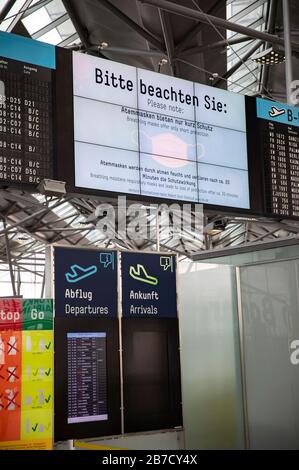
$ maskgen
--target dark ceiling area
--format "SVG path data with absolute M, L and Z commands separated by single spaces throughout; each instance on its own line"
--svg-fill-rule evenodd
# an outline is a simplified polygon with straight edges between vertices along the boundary
M 85 50 L 109 59 L 179 77 L 223 88 L 227 88 L 227 81 L 217 77 L 229 78 L 241 65 L 248 67 L 252 62 L 250 51 L 256 49 L 258 40 L 241 34 L 236 33 L 231 40 L 232 51 L 243 42 L 245 55 L 241 56 L 237 53 L 238 60 L 233 70 L 228 70 L 227 57 L 228 44 L 226 40 L 226 30 L 209 22 L 203 22 L 165 10 L 138 0 L 63 0 L 64 5 L 75 25 Z M 285 99 L 284 63 L 273 66 L 265 66 L 264 71 L 260 69 L 256 74 L 257 81 L 262 81 L 260 88 L 261 93 L 281 100 Z M 254 2 L 238 1 L 240 8 L 249 9 L 252 4 L 265 5 L 265 31 L 283 38 L 282 2 L 277 0 Z M 224 19 L 227 15 L 227 0 L 175 0 L 171 3 Z M 292 0 L 290 4 L 292 41 L 297 43 L 299 34 L 299 0 Z M 293 59 L 294 77 L 299 76 L 299 65 L 298 52 L 294 51 Z M 108 43 L 108 47 L 99 50 L 98 45 Z M 163 58 L 169 59 L 167 64 L 160 64 Z M 242 19 L 236 18 L 236 23 L 242 24 Z M 265 48 L 270 45 L 264 42 L 261 47 Z M 215 80 L 212 74 L 217 74 Z
M 69 47 L 112 60 L 197 82 L 252 95 L 260 95 L 281 101 L 286 101 L 285 82 L 285 63 L 257 66 L 252 59 L 254 54 L 270 47 L 272 43 L 251 33 L 261 34 L 269 33 L 279 44 L 280 49 L 284 52 L 283 38 L 284 34 L 282 0 L 112 0 L 40 0 L 35 3 L 28 0 L 29 10 L 33 10 L 40 5 L 56 2 L 62 4 L 73 24 L 80 42 L 72 46 L 61 43 L 62 47 Z M 293 79 L 299 78 L 299 0 L 289 0 L 291 31 L 291 40 L 293 44 Z M 30 36 L 23 24 L 21 16 L 12 29 L 15 33 Z M 219 22 L 226 20 L 237 27 L 231 30 Z
M 226 71 L 226 51 L 225 46 L 218 50 L 214 49 L 201 53 L 197 53 L 197 48 L 209 45 L 222 39 L 211 26 L 188 18 L 167 12 L 135 0 L 79 0 L 64 0 L 64 4 L 74 23 L 80 24 L 80 37 L 85 48 L 91 49 L 96 53 L 98 45 L 103 42 L 108 43 L 110 48 L 123 48 L 122 52 L 103 50 L 99 51 L 104 57 L 131 65 L 159 71 L 159 63 L 162 58 L 169 57 L 169 63 L 164 65 L 160 68 L 161 72 L 183 78 L 209 84 L 209 75 L 199 69 L 207 70 L 221 74 Z M 226 16 L 226 0 L 205 0 L 197 3 L 204 12 L 223 18 Z M 190 0 L 173 2 L 179 4 L 194 8 L 194 3 Z

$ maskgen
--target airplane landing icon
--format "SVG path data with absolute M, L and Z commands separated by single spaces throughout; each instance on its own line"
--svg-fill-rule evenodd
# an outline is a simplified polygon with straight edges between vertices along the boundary
M 269 116 L 273 118 L 285 114 L 286 110 L 284 109 L 279 109 L 274 106 L 272 106 L 271 110 L 269 112 Z

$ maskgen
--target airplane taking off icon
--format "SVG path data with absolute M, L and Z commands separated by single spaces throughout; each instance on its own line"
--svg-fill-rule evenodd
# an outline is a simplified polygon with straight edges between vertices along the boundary
M 273 105 L 270 112 L 269 110 L 269 116 L 273 118 L 285 114 L 286 110 L 284 109 L 279 109 L 274 106 Z
M 86 268 L 76 264 L 70 266 L 70 271 L 65 274 L 65 275 L 67 282 L 71 283 L 75 283 L 92 275 L 96 273 L 98 270 L 97 266 L 93 265 Z

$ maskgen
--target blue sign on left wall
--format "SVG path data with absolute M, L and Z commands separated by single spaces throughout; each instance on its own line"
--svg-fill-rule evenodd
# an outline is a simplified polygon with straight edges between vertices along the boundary
M 117 253 L 113 251 L 104 251 L 56 247 L 54 253 L 55 279 L 55 315 L 58 317 L 86 317 L 91 318 L 108 317 L 117 317 Z

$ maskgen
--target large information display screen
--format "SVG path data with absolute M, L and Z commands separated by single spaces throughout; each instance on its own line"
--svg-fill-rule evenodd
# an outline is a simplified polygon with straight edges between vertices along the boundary
M 49 61 L 49 57 L 55 56 L 55 49 L 51 46 L 45 45 L 39 46 L 33 41 L 5 33 L 0 39 L 2 43 L 0 49 L 0 182 L 23 184 L 38 184 L 43 178 L 53 178 L 53 136 L 52 69 L 53 65 Z M 15 60 L 16 57 L 24 60 Z
M 201 203 L 246 209 L 250 209 L 249 196 L 245 105 L 244 96 L 183 80 L 78 53 L 73 53 L 74 127 L 75 153 L 75 186 L 82 188 Z
M 265 183 L 266 205 L 266 212 L 287 217 L 299 217 L 299 109 L 294 107 L 284 105 L 280 103 L 257 98 L 257 116 L 259 119 L 259 129 L 262 151 L 264 158 Z
M 75 423 L 95 421 L 102 421 L 108 419 L 107 404 L 107 381 L 106 358 L 106 332 L 78 333 L 67 333 L 68 361 L 68 424 Z

